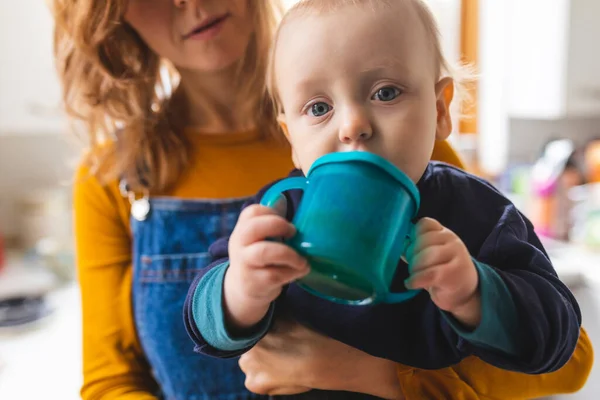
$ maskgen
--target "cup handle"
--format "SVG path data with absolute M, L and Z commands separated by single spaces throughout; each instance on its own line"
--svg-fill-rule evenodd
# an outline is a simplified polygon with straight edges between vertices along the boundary
M 390 304 L 403 302 L 410 299 L 414 297 L 421 292 L 422 289 L 415 289 L 413 290 L 409 290 L 405 292 L 399 293 L 389 292 L 385 293 L 382 302 Z M 413 243 L 416 238 L 416 226 L 411 223 L 409 232 L 406 236 L 397 238 L 398 241 L 399 239 L 402 243 L 402 249 L 403 247 L 402 255 L 405 256 L 409 246 Z
M 269 188 L 262 197 L 260 203 L 261 205 L 269 207 L 274 208 L 278 200 L 283 192 L 296 189 L 305 190 L 308 183 L 306 178 L 302 177 L 291 177 L 282 180 L 276 183 Z

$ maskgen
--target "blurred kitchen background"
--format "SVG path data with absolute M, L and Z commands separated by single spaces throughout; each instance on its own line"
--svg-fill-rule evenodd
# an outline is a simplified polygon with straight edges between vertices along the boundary
M 582 308 L 584 324 L 596 345 L 600 345 L 600 159 L 600 52 L 596 51 L 600 40 L 600 0 L 428 0 L 438 19 L 449 59 L 474 64 L 479 82 L 468 91 L 472 102 L 465 107 L 471 116 L 456 119 L 452 140 L 467 162 L 471 171 L 488 179 L 514 201 L 533 222 L 542 238 L 560 276 L 574 291 Z M 60 90 L 52 62 L 52 18 L 44 0 L 1 1 L 0 6 L 0 399 L 77 399 L 81 376 L 80 310 L 73 260 L 70 195 L 72 174 L 81 147 L 71 132 L 60 106 Z M 559 399 L 597 399 L 600 394 L 600 373 L 596 368 L 586 386 L 579 394 L 555 397 Z

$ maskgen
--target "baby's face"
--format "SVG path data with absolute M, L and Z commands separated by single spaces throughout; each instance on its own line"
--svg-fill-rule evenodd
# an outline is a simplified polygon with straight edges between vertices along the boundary
M 443 105 L 444 89 L 452 84 L 450 78 L 437 82 L 434 51 L 413 6 L 403 5 L 390 10 L 348 6 L 338 11 L 321 15 L 314 13 L 295 15 L 282 29 L 276 48 L 274 69 L 276 82 L 284 112 L 280 117 L 294 150 L 296 163 L 305 173 L 316 159 L 328 153 L 357 150 L 375 153 L 389 160 L 416 182 L 422 175 L 430 158 L 436 137 L 443 140 L 449 134 L 439 121 L 438 110 Z

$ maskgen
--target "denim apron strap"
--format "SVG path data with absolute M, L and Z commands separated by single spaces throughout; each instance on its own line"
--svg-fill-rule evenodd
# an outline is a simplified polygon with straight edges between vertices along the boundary
M 218 238 L 230 234 L 234 227 L 244 200 L 240 199 L 217 201 L 192 201 L 169 198 L 149 198 L 143 196 L 134 200 L 134 204 L 141 199 L 147 201 L 147 208 L 140 208 L 141 214 L 132 215 L 131 224 L 133 235 L 133 299 L 134 318 L 138 336 L 145 354 L 166 399 L 181 400 L 237 400 L 261 398 L 245 390 L 244 378 L 236 359 L 224 360 L 212 358 L 195 353 L 191 339 L 187 336 L 182 317 L 183 304 L 190 285 L 198 271 L 207 266 L 210 261 L 207 247 Z

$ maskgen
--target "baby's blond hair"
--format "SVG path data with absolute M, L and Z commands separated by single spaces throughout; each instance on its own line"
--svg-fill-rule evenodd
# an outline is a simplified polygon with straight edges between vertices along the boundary
M 274 69 L 276 48 L 282 27 L 293 18 L 306 13 L 331 13 L 347 6 L 355 6 L 368 7 L 373 9 L 389 7 L 402 2 L 412 5 L 424 28 L 432 49 L 435 62 L 435 78 L 438 80 L 446 76 L 453 78 L 455 87 L 455 99 L 458 99 L 459 104 L 463 102 L 467 96 L 467 92 L 464 87 L 474 81 L 470 66 L 464 65 L 451 65 L 446 58 L 442 48 L 439 29 L 435 17 L 424 0 L 300 0 L 286 13 L 279 26 L 271 51 L 267 74 L 267 88 L 273 100 L 277 115 L 283 112 L 276 84 L 276 78 Z

